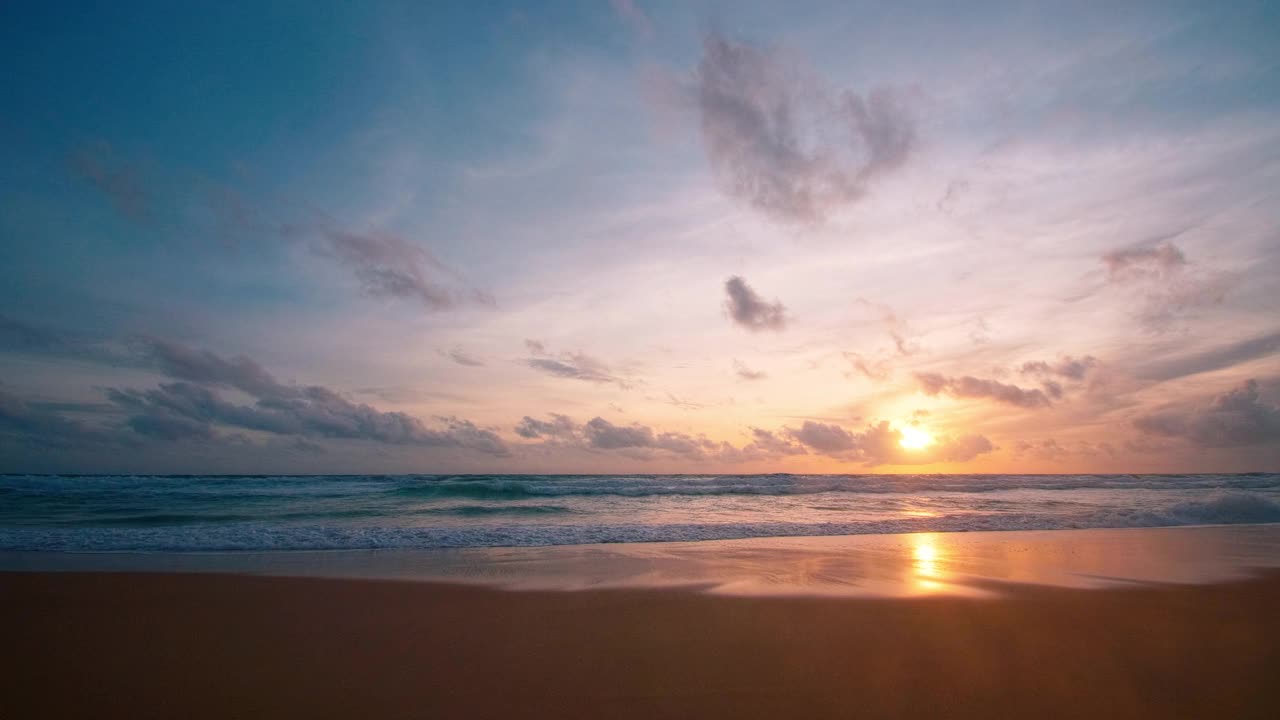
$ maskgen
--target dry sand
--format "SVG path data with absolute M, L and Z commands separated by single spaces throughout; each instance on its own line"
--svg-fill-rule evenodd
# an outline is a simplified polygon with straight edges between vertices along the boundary
M 997 597 L 849 598 L 726 597 L 671 590 L 520 592 L 414 582 L 169 574 L 83 573 L 0 573 L 0 631 L 6 668 L 0 674 L 0 717 L 9 718 L 774 718 L 1096 717 L 1101 718 L 1274 718 L 1280 713 L 1280 576 L 1211 585 L 1088 590 L 1024 586 L 1008 588 Z

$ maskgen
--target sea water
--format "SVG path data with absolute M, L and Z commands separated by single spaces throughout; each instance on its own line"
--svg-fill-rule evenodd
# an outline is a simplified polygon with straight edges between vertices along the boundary
M 459 548 L 714 540 L 767 537 L 1090 528 L 1116 528 L 1280 522 L 1280 473 L 1233 475 L 595 475 L 553 476 L 504 475 L 286 476 L 0 476 L 0 551 L 129 552 L 192 552 Z

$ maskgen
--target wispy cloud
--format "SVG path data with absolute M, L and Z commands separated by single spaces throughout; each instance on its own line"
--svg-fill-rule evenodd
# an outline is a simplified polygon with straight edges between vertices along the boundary
M 734 373 L 740 380 L 749 381 L 759 381 L 767 378 L 767 372 L 752 369 L 736 358 L 733 362 Z
M 533 356 L 524 360 L 524 364 L 547 375 L 563 378 L 602 384 L 614 384 L 624 389 L 631 387 L 632 383 L 603 361 L 582 352 L 563 352 L 553 355 L 548 353 L 543 343 L 535 340 L 525 340 L 526 346 Z
M 457 364 L 469 367 L 480 367 L 486 365 L 483 361 L 466 352 L 462 349 L 458 347 L 454 347 L 447 350 L 441 350 L 440 354 Z
M 1136 368 L 1134 372 L 1138 377 L 1149 380 L 1164 381 L 1227 368 L 1280 353 L 1280 331 L 1267 334 L 1195 352 L 1183 354 L 1170 358 L 1148 362 Z
M 73 172 L 105 195 L 121 215 L 133 221 L 145 221 L 150 214 L 151 199 L 145 189 L 138 170 L 117 156 L 109 143 L 97 142 L 81 147 L 71 154 L 70 163 Z

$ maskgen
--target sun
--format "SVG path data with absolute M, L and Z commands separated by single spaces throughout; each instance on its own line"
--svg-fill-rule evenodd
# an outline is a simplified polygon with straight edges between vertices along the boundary
M 899 443 L 904 449 L 915 450 L 921 449 L 933 443 L 934 439 L 929 433 L 914 426 L 907 425 L 899 428 L 900 438 Z

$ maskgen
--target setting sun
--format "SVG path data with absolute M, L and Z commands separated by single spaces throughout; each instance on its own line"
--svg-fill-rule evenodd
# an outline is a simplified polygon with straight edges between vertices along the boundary
M 899 443 L 903 448 L 912 450 L 924 448 L 934 442 L 934 438 L 928 433 L 914 426 L 905 426 L 899 429 L 900 437 Z

